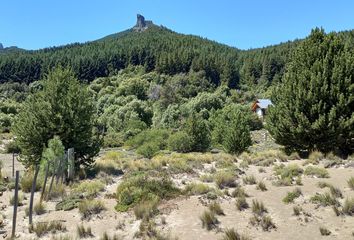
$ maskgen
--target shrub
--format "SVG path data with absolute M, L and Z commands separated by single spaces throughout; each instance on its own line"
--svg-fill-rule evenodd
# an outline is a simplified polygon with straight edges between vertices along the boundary
M 212 202 L 209 206 L 209 210 L 215 214 L 218 215 L 225 215 L 219 203 L 215 202 Z
M 23 176 L 20 181 L 21 189 L 24 193 L 28 193 L 31 192 L 32 184 L 34 176 L 33 172 L 31 171 L 27 171 Z M 41 179 L 38 177 L 37 179 L 35 191 L 39 191 L 41 187 Z
M 212 182 L 214 177 L 212 174 L 204 174 L 200 176 L 200 180 L 204 182 Z
M 302 195 L 301 189 L 299 188 L 294 188 L 296 189 L 291 192 L 288 192 L 286 196 L 283 198 L 283 202 L 287 204 L 295 202 L 294 201 L 294 200 Z
M 240 197 L 236 199 L 236 208 L 240 211 L 241 211 L 248 208 L 249 206 L 247 202 L 245 197 Z
M 319 230 L 322 236 L 327 236 L 331 234 L 331 231 L 326 228 L 322 227 L 320 227 Z
M 335 197 L 334 197 L 329 193 L 327 192 L 323 194 L 316 193 L 315 195 L 310 198 L 311 202 L 316 203 L 322 206 L 329 206 L 334 205 L 338 206 L 339 204 Z
M 35 204 L 33 209 L 34 209 L 35 214 L 38 215 L 44 214 L 46 212 L 45 207 L 45 205 L 41 202 L 39 202 Z
M 250 240 L 250 238 L 246 236 L 242 235 L 241 235 L 238 233 L 232 228 L 233 229 L 226 229 L 224 233 L 224 235 L 222 239 L 223 240 Z
M 19 206 L 23 206 L 24 195 L 20 194 L 18 194 L 17 205 Z M 11 206 L 13 206 L 15 202 L 14 196 L 11 196 L 10 200 L 9 202 Z
M 91 217 L 91 215 L 100 213 L 101 211 L 105 210 L 105 207 L 102 201 L 96 200 L 83 200 L 85 201 L 80 202 L 78 206 L 80 214 L 81 214 L 83 219 L 86 219 Z
M 85 228 L 83 224 L 77 226 L 77 234 L 79 238 L 89 238 L 95 236 L 92 233 L 91 227 L 89 227 Z
M 143 131 L 131 139 L 127 141 L 127 145 L 137 148 L 137 153 L 142 155 L 147 158 L 151 158 L 152 157 L 160 150 L 166 149 L 167 145 L 167 140 L 169 136 L 170 132 L 168 130 L 160 129 L 149 129 Z
M 209 149 L 210 148 L 211 140 L 211 136 L 208 121 L 204 120 L 202 116 L 201 115 L 196 113 L 192 113 L 190 117 L 188 118 L 184 129 L 188 136 L 190 136 L 192 140 L 192 151 L 203 152 Z
M 83 200 L 80 196 L 73 194 L 68 196 L 58 203 L 56 205 L 56 211 L 65 210 L 63 211 L 68 211 L 78 207 L 79 203 Z
M 17 142 L 15 141 L 12 141 L 8 142 L 5 146 L 5 152 L 8 153 L 20 153 L 21 151 L 21 150 Z
M 151 200 L 142 202 L 138 204 L 134 207 L 134 213 L 137 219 L 148 219 L 157 213 L 158 198 L 156 198 Z
M 310 163 L 315 165 L 318 164 L 320 160 L 324 159 L 324 154 L 318 151 L 314 151 L 312 152 L 311 152 L 308 158 L 308 161 L 305 162 Z
M 139 203 L 143 201 L 149 200 L 157 197 L 161 199 L 168 199 L 179 194 L 179 190 L 174 186 L 171 180 L 166 177 L 160 178 L 151 178 L 146 175 L 140 175 L 128 177 L 117 187 L 117 191 L 116 195 L 117 199 L 116 211 L 125 211 Z
M 256 189 L 259 190 L 263 191 L 267 191 L 267 188 L 264 182 L 260 181 L 257 185 Z
M 216 217 L 214 213 L 210 211 L 204 211 L 202 215 L 201 214 L 200 219 L 202 222 L 202 227 L 207 229 L 208 230 L 212 230 L 212 229 L 217 227 L 217 225 L 219 222 Z
M 344 214 L 351 216 L 354 216 L 354 198 L 347 198 L 344 203 L 342 210 Z
M 235 177 L 234 173 L 233 173 L 229 171 L 217 171 L 219 172 L 215 173 L 214 178 L 215 182 L 219 188 L 230 187 L 235 187 L 236 185 L 235 181 Z
M 180 132 L 175 133 L 169 137 L 168 142 L 169 149 L 173 151 L 180 152 L 184 153 L 189 152 L 192 150 L 192 146 L 193 142 L 191 136 L 189 136 L 186 132 L 182 131 L 178 131 Z
M 257 183 L 256 178 L 252 175 L 248 176 L 247 176 L 243 178 L 243 180 L 244 184 L 253 185 Z
M 349 187 L 353 190 L 354 190 L 354 177 L 351 177 L 347 182 Z
M 136 152 L 141 155 L 147 158 L 151 158 L 160 150 L 158 146 L 159 144 L 155 142 L 151 142 L 149 143 L 145 143 L 139 147 L 137 148 Z
M 237 186 L 233 192 L 231 194 L 232 197 L 248 197 L 248 195 L 245 191 L 244 188 L 240 187 L 242 186 Z
M 185 186 L 184 193 L 188 195 L 199 195 L 208 193 L 210 191 L 210 187 L 208 185 L 201 183 L 191 183 Z
M 260 216 L 255 214 L 252 218 L 251 216 L 250 222 L 252 225 L 261 226 L 264 232 L 265 231 L 269 231 L 274 228 L 276 228 L 276 227 L 272 220 L 270 216 Z
M 294 206 L 293 208 L 293 212 L 295 216 L 299 216 L 302 211 L 302 208 L 299 206 Z
M 329 175 L 328 171 L 324 168 L 314 167 L 312 166 L 308 166 L 305 170 L 304 174 L 310 176 L 314 176 L 320 178 L 328 178 L 329 176 Z
M 331 193 L 333 197 L 338 198 L 343 198 L 343 195 L 340 189 L 336 187 L 332 186 L 330 186 L 329 189 L 330 189 L 330 193 Z
M 324 188 L 332 186 L 332 185 L 326 182 L 321 181 L 317 183 L 317 186 L 320 188 Z
M 64 184 L 54 184 L 54 182 L 50 193 L 45 193 L 47 194 L 46 197 L 49 201 L 50 200 L 54 199 L 62 197 L 60 198 L 62 198 L 66 195 L 65 186 Z
M 66 227 L 59 221 L 53 221 L 49 222 L 39 222 L 31 226 L 30 225 L 29 231 L 30 233 L 34 232 L 37 236 L 37 237 L 41 237 L 50 232 L 51 233 L 53 234 L 59 231 L 63 232 L 66 231 Z
M 73 187 L 73 192 L 77 193 L 81 193 L 88 197 L 94 197 L 98 195 L 98 193 L 104 190 L 105 186 L 102 181 L 98 180 L 87 180 L 82 182 L 81 182 L 77 185 Z
M 104 136 L 103 143 L 103 147 L 106 148 L 119 147 L 123 145 L 123 140 L 124 136 L 120 133 L 109 132 Z
M 254 199 L 252 202 L 252 212 L 255 214 L 260 216 L 267 212 L 267 210 L 264 206 L 263 202 L 257 201 L 259 200 Z
M 292 185 L 293 181 L 294 178 L 299 177 L 300 177 L 303 172 L 303 169 L 301 168 L 296 164 L 290 164 L 286 166 L 283 164 L 274 167 L 275 174 L 279 176 L 280 178 L 277 182 L 276 184 L 280 185 L 284 185 L 287 186 Z

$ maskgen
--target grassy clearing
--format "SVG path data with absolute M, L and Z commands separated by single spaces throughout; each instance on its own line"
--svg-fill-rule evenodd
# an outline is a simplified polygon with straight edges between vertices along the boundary
M 123 182 L 117 187 L 117 191 L 116 195 L 117 199 L 116 211 L 125 211 L 132 207 L 141 202 L 146 201 L 157 198 L 160 199 L 167 199 L 171 198 L 180 194 L 180 190 L 175 187 L 170 179 L 166 177 L 158 178 L 153 178 L 146 175 L 140 174 L 141 175 L 132 176 L 125 178 Z
M 287 204 L 295 202 L 294 201 L 294 200 L 302 195 L 302 192 L 300 188 L 295 188 L 293 191 L 289 192 L 287 192 L 287 194 L 283 199 L 282 201 Z
M 79 211 L 83 219 L 89 219 L 92 215 L 97 214 L 106 209 L 102 201 L 98 200 L 85 200 L 81 202 L 78 204 Z
M 305 175 L 319 178 L 328 178 L 330 177 L 328 171 L 324 168 L 316 167 L 312 166 L 308 166 L 305 170 L 304 173 Z
M 29 231 L 30 233 L 34 232 L 37 236 L 37 237 L 41 237 L 47 234 L 47 233 L 51 233 L 53 234 L 57 232 L 62 232 L 66 231 L 66 227 L 59 221 L 53 221 L 49 222 L 39 222 L 29 227 Z
M 207 229 L 209 231 L 217 227 L 217 225 L 219 222 L 214 213 L 210 211 L 204 211 L 202 215 L 201 214 L 200 219 L 202 223 L 202 227 Z

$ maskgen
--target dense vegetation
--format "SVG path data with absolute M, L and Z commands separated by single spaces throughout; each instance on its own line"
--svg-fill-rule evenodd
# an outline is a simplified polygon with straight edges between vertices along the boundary
M 280 144 L 297 151 L 304 150 L 319 150 L 323 152 L 335 151 L 339 150 L 344 153 L 350 153 L 354 148 L 354 116 L 353 112 L 354 106 L 353 92 L 354 88 L 354 41 L 345 41 L 342 36 L 333 33 L 326 35 L 323 30 L 315 29 L 308 38 L 303 41 L 296 50 L 291 58 L 282 81 L 273 95 L 275 107 L 270 109 L 268 118 L 270 132 Z
M 129 30 L 92 42 L 64 46 L 33 51 L 20 51 L 4 53 L 0 56 L 0 93 L 4 98 L 0 102 L 0 122 L 3 132 L 11 131 L 11 126 L 19 111 L 23 107 L 19 119 L 28 119 L 36 103 L 30 100 L 45 88 L 39 79 L 53 76 L 52 69 L 58 65 L 69 69 L 70 74 L 63 77 L 66 83 L 76 78 L 88 84 L 88 99 L 92 98 L 94 106 L 88 100 L 86 108 L 95 113 L 95 119 L 89 119 L 91 129 L 95 123 L 96 133 L 103 134 L 105 147 L 116 147 L 124 144 L 136 148 L 139 153 L 151 159 L 158 151 L 167 149 L 180 152 L 207 151 L 215 147 L 231 153 L 241 153 L 251 145 L 250 130 L 262 128 L 262 123 L 250 110 L 250 103 L 258 97 L 271 97 L 277 106 L 270 111 L 269 128 L 277 141 L 292 150 L 317 150 L 326 151 L 337 150 L 337 147 L 327 148 L 322 139 L 328 141 L 336 136 L 336 146 L 344 146 L 347 152 L 352 151 L 352 118 L 350 111 L 352 104 L 353 67 L 352 54 L 353 31 L 338 33 L 325 34 L 322 30 L 315 30 L 322 40 L 311 42 L 315 34 L 304 40 L 298 40 L 260 49 L 243 51 L 194 36 L 178 34 L 165 28 L 153 25 L 143 32 L 136 32 Z M 60 121 L 48 125 L 51 133 L 45 132 L 40 140 L 42 145 L 35 154 L 38 160 L 44 147 L 48 145 L 48 141 L 58 134 L 66 148 L 82 145 L 67 137 L 68 133 L 63 127 L 64 121 L 53 118 L 49 121 Z M 296 128 L 297 123 L 288 120 L 301 121 L 292 115 L 308 118 L 313 128 L 306 124 L 301 128 Z M 51 92 L 46 92 L 45 96 L 56 106 L 63 103 L 55 98 Z M 89 141 L 80 155 L 83 159 L 89 148 L 98 149 Z M 330 113 L 331 122 L 327 119 L 331 106 L 339 101 L 338 107 Z M 302 134 L 299 129 L 316 129 L 313 133 Z M 65 116 L 66 112 L 57 106 L 58 115 Z M 74 101 L 77 97 L 73 92 L 66 100 Z M 308 139 L 316 133 L 321 132 L 316 139 Z M 30 128 L 21 127 L 23 132 L 29 132 Z M 22 142 L 22 148 L 28 148 L 28 143 Z M 21 135 L 18 125 L 14 132 Z M 76 109 L 70 104 L 74 111 L 81 112 L 81 108 Z M 302 101 L 303 95 L 308 97 L 308 101 Z M 60 93 L 60 100 L 67 93 Z M 70 123 L 68 129 L 76 129 Z M 320 88 L 322 83 L 326 83 L 326 87 Z M 313 105 L 318 109 L 307 109 Z M 309 94 L 312 88 L 316 90 Z M 86 131 L 91 136 L 93 132 Z

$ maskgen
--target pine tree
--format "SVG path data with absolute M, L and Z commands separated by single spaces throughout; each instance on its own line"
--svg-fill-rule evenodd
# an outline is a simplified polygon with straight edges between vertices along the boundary
M 324 152 L 337 151 L 344 153 L 353 152 L 354 134 L 354 100 L 353 96 L 354 84 L 354 54 L 353 41 L 343 38 L 340 34 L 331 33 L 326 35 L 322 29 L 316 29 L 311 32 L 310 36 L 300 43 L 286 67 L 286 71 L 281 83 L 273 93 L 274 107 L 270 107 L 267 122 L 269 130 L 278 143 L 283 144 L 288 150 L 319 150 Z
M 196 113 L 192 113 L 190 117 L 188 119 L 185 128 L 186 133 L 191 137 L 192 141 L 192 146 L 191 150 L 194 151 L 201 152 L 205 151 L 210 148 L 211 138 L 210 134 L 209 125 L 208 123 L 200 114 Z
M 26 100 L 14 126 L 14 132 L 17 142 L 21 149 L 21 159 L 26 166 L 38 165 L 41 158 L 43 150 L 51 139 L 55 136 L 59 137 L 65 148 L 74 148 L 77 161 L 76 167 L 80 167 L 80 164 L 87 165 L 91 164 L 94 156 L 98 153 L 100 142 L 98 138 L 94 136 L 94 123 L 96 110 L 87 88 L 80 84 L 71 71 L 60 68 L 57 68 L 46 76 L 42 83 L 43 89 L 29 96 Z

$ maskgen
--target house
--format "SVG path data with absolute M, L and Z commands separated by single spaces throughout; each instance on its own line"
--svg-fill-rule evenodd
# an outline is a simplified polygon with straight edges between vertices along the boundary
M 266 114 L 268 106 L 272 105 L 272 103 L 270 99 L 257 99 L 252 105 L 252 111 L 253 111 L 260 117 L 264 117 Z

